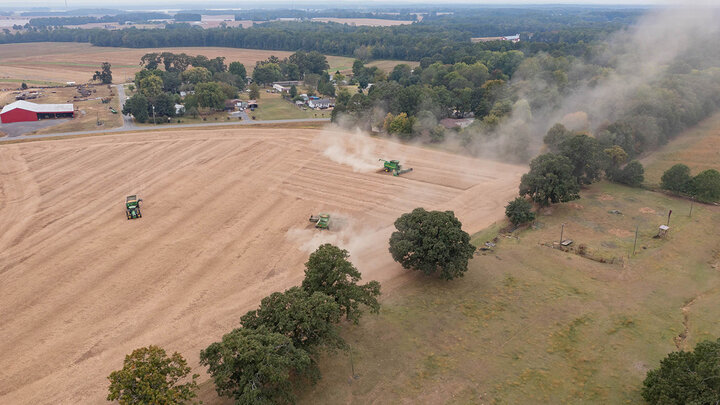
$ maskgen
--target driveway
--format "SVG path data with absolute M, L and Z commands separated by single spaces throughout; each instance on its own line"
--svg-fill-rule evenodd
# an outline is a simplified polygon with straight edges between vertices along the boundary
M 123 108 L 126 101 L 128 97 L 126 96 L 124 86 L 123 84 L 119 84 L 115 86 L 117 89 L 119 105 L 119 112 L 122 113 Z M 133 129 L 137 127 L 134 122 L 131 115 L 127 115 L 123 114 L 122 116 L 123 120 L 123 124 L 122 129 L 129 130 Z

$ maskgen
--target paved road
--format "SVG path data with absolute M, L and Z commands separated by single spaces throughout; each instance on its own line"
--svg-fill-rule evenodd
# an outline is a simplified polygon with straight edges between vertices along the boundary
M 125 93 L 124 84 L 119 84 L 115 86 L 118 92 L 119 107 L 118 111 L 122 114 L 122 112 L 125 102 L 128 98 Z M 137 127 L 134 122 L 131 115 L 122 115 L 123 123 L 122 129 L 129 130 L 133 129 Z
M 261 120 L 245 120 L 234 122 L 200 123 L 192 124 L 185 124 L 163 125 L 148 127 L 144 127 L 135 126 L 127 128 L 125 126 L 106 130 L 91 130 L 61 133 L 32 135 L 26 135 L 0 138 L 0 144 L 7 141 L 34 139 L 39 139 L 51 137 L 58 137 L 91 134 L 101 134 L 118 133 L 132 131 L 153 131 L 180 128 L 214 127 L 221 126 L 244 126 L 262 124 L 276 124 L 306 122 L 330 122 L 330 118 L 308 118 L 306 119 Z

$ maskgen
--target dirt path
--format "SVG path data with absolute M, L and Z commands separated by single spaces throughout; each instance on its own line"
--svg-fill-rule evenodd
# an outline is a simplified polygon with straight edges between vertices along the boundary
M 366 138 L 361 148 L 366 164 L 377 165 L 377 157 L 397 156 L 416 170 L 404 177 L 394 177 L 337 163 L 327 158 L 325 138 L 343 135 L 315 130 L 264 129 L 245 128 L 114 135 L 0 146 L 0 304 L 2 320 L 0 343 L 0 404 L 104 404 L 107 374 L 122 365 L 123 356 L 141 345 L 156 344 L 184 354 L 192 366 L 207 379 L 203 369 L 197 366 L 199 351 L 237 325 L 239 317 L 270 292 L 284 289 L 301 281 L 306 255 L 322 242 L 335 242 L 350 250 L 352 258 L 367 279 L 376 278 L 387 287 L 400 283 L 405 272 L 391 260 L 386 245 L 395 217 L 416 207 L 455 210 L 468 232 L 477 231 L 501 217 L 504 203 L 516 193 L 518 180 L 525 168 Z M 324 234 L 312 228 L 306 217 L 322 211 L 331 212 L 342 226 Z M 123 209 L 124 196 L 136 193 L 144 199 L 143 219 L 126 221 Z

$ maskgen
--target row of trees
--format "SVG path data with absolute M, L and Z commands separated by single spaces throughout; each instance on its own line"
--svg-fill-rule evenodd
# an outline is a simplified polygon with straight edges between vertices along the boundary
M 521 177 L 520 195 L 529 197 L 535 202 L 543 206 L 553 203 L 566 202 L 579 198 L 580 185 L 589 184 L 600 179 L 603 172 L 609 180 L 637 187 L 644 181 L 644 169 L 637 160 L 624 164 L 628 157 L 627 153 L 617 144 L 605 149 L 599 140 L 584 134 L 574 134 L 558 123 L 544 137 L 551 152 L 543 154 L 533 159 L 530 164 L 530 171 Z
M 661 188 L 677 194 L 690 196 L 702 202 L 711 203 L 720 201 L 720 172 L 714 169 L 708 169 L 701 172 L 693 177 L 688 166 L 683 164 L 676 164 L 663 173 L 661 180 Z
M 310 76 L 315 76 L 309 79 L 316 82 L 322 74 L 328 75 L 326 71 L 329 67 L 326 56 L 315 51 L 307 52 L 299 51 L 282 60 L 272 55 L 266 60 L 257 62 L 253 72 L 253 81 L 260 84 L 268 84 L 279 81 L 292 81 L 303 80 Z
M 316 382 L 321 377 L 317 365 L 317 356 L 323 351 L 349 348 L 339 333 L 338 325 L 343 318 L 352 323 L 358 324 L 366 308 L 373 313 L 379 312 L 380 283 L 374 281 L 359 285 L 361 274 L 349 260 L 347 251 L 326 243 L 313 252 L 305 264 L 305 277 L 301 285 L 282 292 L 276 292 L 263 299 L 258 309 L 250 311 L 241 317 L 239 326 L 200 352 L 200 363 L 207 367 L 219 395 L 233 398 L 237 404 L 259 404 L 292 403 L 294 399 L 293 389 L 298 385 Z M 111 373 L 108 400 L 119 399 L 121 404 L 184 404 L 196 397 L 196 375 L 189 377 L 190 370 L 182 356 L 176 353 L 169 358 L 161 348 L 152 346 L 136 350 L 126 358 L 123 369 Z

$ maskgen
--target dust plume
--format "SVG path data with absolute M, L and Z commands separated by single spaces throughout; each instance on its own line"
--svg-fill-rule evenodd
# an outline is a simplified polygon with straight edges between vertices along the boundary
M 629 114 L 639 98 L 657 98 L 657 83 L 668 80 L 674 70 L 685 69 L 690 73 L 700 69 L 719 66 L 720 56 L 717 45 L 720 15 L 716 10 L 684 7 L 654 11 L 644 16 L 635 24 L 610 36 L 592 58 L 554 58 L 546 54 L 540 54 L 525 60 L 518 69 L 508 86 L 517 97 L 511 112 L 496 128 L 483 122 L 466 130 L 465 139 L 471 139 L 469 148 L 474 154 L 489 157 L 495 155 L 526 159 L 538 153 L 542 145 L 542 138 L 550 127 L 559 122 L 567 126 L 569 130 L 596 133 L 605 126 Z M 540 67 L 553 64 L 570 63 L 565 81 L 548 79 L 547 70 Z M 652 132 L 659 124 L 646 124 L 647 132 Z
M 314 140 L 314 144 L 321 149 L 324 156 L 337 163 L 343 164 L 352 167 L 354 172 L 368 172 L 378 169 L 378 156 L 375 150 L 375 146 L 367 136 L 357 129 L 350 131 L 342 129 L 336 126 L 331 126 L 330 128 L 320 132 Z

